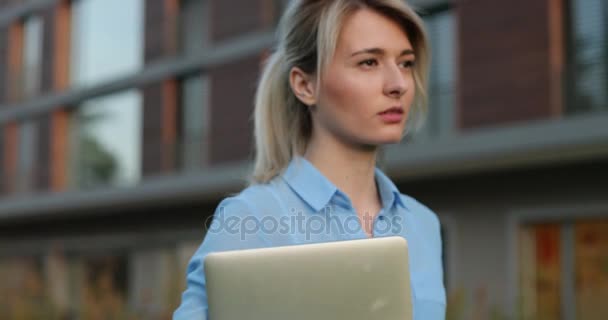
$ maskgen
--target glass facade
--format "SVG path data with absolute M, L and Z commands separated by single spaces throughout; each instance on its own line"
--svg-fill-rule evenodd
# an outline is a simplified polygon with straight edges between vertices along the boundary
M 0 176 L 0 192 L 0 249 L 0 319 L 168 319 L 180 300 L 188 260 L 201 241 L 167 244 L 164 235 L 152 235 L 150 245 L 139 247 L 113 235 L 130 227 L 144 232 L 188 227 L 190 232 L 204 233 L 201 212 L 209 212 L 224 190 L 223 169 L 217 181 L 192 181 L 200 176 L 187 173 L 215 170 L 211 165 L 228 166 L 246 159 L 251 145 L 243 142 L 251 138 L 250 115 L 257 68 L 268 51 L 234 52 L 255 42 L 232 43 L 270 29 L 289 0 L 252 1 L 166 0 L 62 0 L 41 8 L 5 11 L 0 30 L 0 99 Z M 517 267 L 504 263 L 504 271 L 518 275 L 519 310 L 525 319 L 601 319 L 608 311 L 604 302 L 608 296 L 608 225 L 604 219 L 522 225 L 517 234 L 519 241 Z M 603 111 L 608 107 L 608 2 L 600 0 L 569 0 L 564 29 L 569 32 L 568 67 L 568 113 Z M 455 135 L 458 62 L 458 18 L 478 4 L 463 4 L 453 10 L 452 2 L 418 1 L 421 6 L 434 3 L 424 18 L 432 52 L 429 88 L 429 112 L 424 126 L 405 140 L 422 144 Z M 454 242 L 459 228 L 443 228 L 444 246 L 463 250 L 444 250 L 445 280 L 450 282 L 448 319 L 507 319 L 489 315 L 495 301 L 503 302 L 504 273 L 492 271 L 470 278 L 476 267 L 468 258 L 484 259 L 468 247 L 471 243 L 509 241 L 511 229 L 506 226 L 504 234 L 463 235 L 462 248 Z M 436 207 L 449 211 L 455 185 L 467 178 L 469 163 L 449 165 L 433 174 L 435 157 L 429 161 L 430 174 L 421 165 L 421 187 L 411 191 L 441 204 Z M 77 226 L 99 221 L 93 230 L 113 242 L 124 241 L 118 249 L 65 245 L 36 254 L 46 245 L 45 231 L 67 230 L 87 242 L 88 233 Z M 472 212 L 488 205 L 498 225 L 509 208 L 504 204 L 487 204 L 499 198 L 482 194 L 483 199 L 459 199 L 460 203 L 473 202 Z M 545 205 L 552 187 L 537 181 L 539 197 L 527 194 L 524 202 L 506 200 L 511 205 Z M 196 62 L 219 45 L 231 54 L 204 65 Z M 109 194 L 109 207 L 94 207 L 81 199 Z M 542 15 L 527 23 L 543 38 L 547 24 Z M 464 206 L 454 205 L 454 217 L 465 225 L 472 220 Z M 72 208 L 65 216 L 56 215 L 55 207 L 37 210 L 48 201 Z M 20 206 L 33 207 L 24 223 L 12 223 Z M 485 172 L 462 184 L 492 192 L 483 187 Z M 520 176 L 523 183 L 542 165 L 540 158 Z M 393 172 L 404 180 L 395 182 L 408 189 L 419 180 L 407 180 L 408 173 Z M 108 189 L 140 185 L 116 198 Z M 176 198 L 149 201 L 160 190 Z M 130 78 L 110 92 L 108 84 L 125 77 Z M 586 201 L 597 196 L 572 194 L 572 199 Z M 195 190 L 199 184 L 219 186 L 217 190 Z M 4 109 L 7 105 L 27 108 L 24 113 Z M 510 33 L 494 25 L 498 38 Z M 587 160 L 587 145 L 582 145 L 580 159 Z M 243 4 L 244 11 L 232 12 L 234 3 Z M 160 213 L 147 211 L 161 201 Z M 490 9 L 477 14 L 503 16 Z M 19 0 L 7 5 L 17 8 L 27 0 Z M 34 190 L 56 194 L 27 195 Z M 471 172 L 475 172 L 477 161 L 470 161 Z M 425 196 L 430 186 L 437 195 Z M 466 259 L 452 261 L 463 252 Z M 179 237 L 171 237 L 171 243 L 183 240 Z M 435 182 L 449 187 L 435 188 Z M 522 196 L 511 190 L 514 199 Z
M 25 99 L 35 97 L 39 93 L 41 81 L 42 53 L 43 37 L 43 22 L 41 17 L 35 15 L 26 18 L 24 22 L 23 61 L 23 68 L 22 72 L 23 76 L 23 98 Z
M 71 18 L 72 22 L 71 47 L 71 61 L 70 66 L 72 86 L 88 86 L 100 83 L 138 71 L 141 67 L 143 62 L 143 24 L 144 0 L 77 0 L 72 3 Z
M 608 110 L 608 3 L 603 0 L 570 0 L 570 46 L 569 85 L 571 97 L 566 111 L 570 113 L 579 113 L 603 111 Z
M 608 219 L 589 219 L 587 220 L 578 220 L 571 222 L 542 224 L 525 226 L 520 230 L 520 264 L 519 268 L 520 280 L 520 304 L 522 319 L 562 319 L 593 320 L 604 319 L 608 311 L 605 300 L 608 295 Z
M 202 51 L 210 46 L 210 38 L 209 33 L 210 21 L 209 0 L 181 0 L 180 5 L 179 34 L 180 51 L 187 56 L 202 54 Z
M 456 46 L 455 42 L 456 34 L 456 29 L 454 13 L 450 9 L 427 15 L 423 17 L 427 31 L 431 53 L 431 60 L 428 89 L 428 112 L 422 125 L 417 131 L 411 131 L 404 141 L 423 142 L 443 137 L 452 133 L 455 127 L 455 90 Z
M 138 183 L 141 175 L 141 110 L 142 106 L 140 93 L 136 89 L 103 97 L 92 99 L 79 106 L 74 112 L 71 121 L 71 133 L 72 137 L 71 150 L 71 167 L 69 171 L 71 175 L 71 186 L 78 188 L 91 188 L 105 185 L 122 186 L 129 186 Z
M 38 124 L 34 121 L 27 121 L 21 123 L 18 127 L 18 148 L 17 171 L 16 180 L 17 178 L 16 191 L 19 192 L 27 192 L 32 190 L 34 186 L 34 180 L 36 177 L 37 166 L 42 165 L 36 163 L 37 159 L 38 143 Z
M 177 154 L 178 166 L 187 171 L 200 170 L 204 167 L 207 161 L 209 112 L 210 81 L 209 77 L 203 73 L 194 73 L 181 78 L 179 83 L 178 130 Z M 210 9 L 208 0 L 186 0 L 180 2 L 180 19 L 179 23 L 180 49 L 181 53 L 187 57 L 200 56 L 207 50 L 211 48 L 210 32 Z
M 562 268 L 561 261 L 562 248 L 561 243 L 561 229 L 559 224 L 545 224 L 524 227 L 520 233 L 520 264 L 519 268 L 520 280 L 520 306 L 523 319 L 534 319 L 539 320 L 562 319 L 561 304 L 561 289 L 560 284 Z
M 16 258 L 0 258 L 0 296 L 5 297 L 0 302 L 0 319 L 31 320 L 46 319 L 51 320 L 70 319 L 93 320 L 97 319 L 134 320 L 153 320 L 170 319 L 173 311 L 181 300 L 181 293 L 185 287 L 185 271 L 189 259 L 198 247 L 199 243 L 186 241 L 153 248 L 118 248 L 111 250 L 102 250 L 97 253 L 75 251 L 56 245 L 53 249 L 43 253 Z
M 199 170 L 207 164 L 207 159 L 209 132 L 209 107 L 210 81 L 207 76 L 200 74 L 181 79 L 180 96 L 180 108 L 181 112 L 179 122 L 180 124 L 178 156 L 180 165 L 185 171 Z
M 576 263 L 575 268 L 576 287 L 575 291 L 576 303 L 576 319 L 581 320 L 597 320 L 604 319 L 608 313 L 608 305 L 605 298 L 608 297 L 608 220 L 597 220 L 577 223 L 575 227 L 575 242 L 574 246 Z

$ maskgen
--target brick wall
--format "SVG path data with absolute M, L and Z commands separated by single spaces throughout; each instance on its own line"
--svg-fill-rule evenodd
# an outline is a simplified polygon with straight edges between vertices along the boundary
M 162 130 L 163 100 L 163 96 L 162 83 L 156 83 L 142 87 L 143 102 L 142 115 L 143 119 L 142 146 L 142 176 L 148 176 L 158 174 L 163 170 L 161 158 L 163 154 L 163 147 L 161 143 Z M 166 42 L 168 24 L 166 11 L 166 0 L 147 0 L 145 4 L 145 12 L 144 23 L 145 29 L 144 60 L 146 64 L 154 62 L 167 56 Z
M 552 116 L 549 56 L 551 52 L 549 32 L 549 0 L 530 1 L 524 0 L 505 1 L 499 0 L 468 0 L 459 2 L 457 10 L 458 37 L 457 44 L 460 48 L 459 65 L 460 102 L 459 121 L 460 128 L 465 129 L 496 125 L 500 125 L 545 118 Z
M 211 113 L 210 152 L 210 164 L 225 162 L 244 160 L 248 158 L 252 150 L 252 122 L 250 121 L 253 110 L 253 100 L 259 71 L 260 59 L 257 55 L 225 65 L 217 67 L 210 71 L 212 88 L 211 103 L 212 109 Z
M 266 4 L 264 0 L 215 0 L 211 2 L 212 20 L 211 36 L 212 42 L 219 42 L 250 32 L 262 29 L 264 25 L 264 18 L 263 9 Z M 219 16 L 221 19 L 212 19 Z

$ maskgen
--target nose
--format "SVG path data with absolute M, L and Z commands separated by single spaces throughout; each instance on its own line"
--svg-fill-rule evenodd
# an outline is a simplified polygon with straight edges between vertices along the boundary
M 398 65 L 391 65 L 386 68 L 385 73 L 385 79 L 384 86 L 383 90 L 385 95 L 394 98 L 400 98 L 404 95 L 407 90 L 407 83 L 405 75 Z

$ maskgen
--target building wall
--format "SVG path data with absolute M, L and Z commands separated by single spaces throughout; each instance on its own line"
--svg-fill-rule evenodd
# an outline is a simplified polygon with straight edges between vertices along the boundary
M 513 124 L 558 116 L 559 112 L 551 99 L 552 89 L 550 57 L 556 53 L 551 51 L 564 49 L 552 46 L 552 32 L 549 28 L 551 20 L 550 4 L 556 2 L 551 0 L 527 1 L 474 0 L 459 2 L 457 12 L 458 16 L 459 76 L 460 95 L 459 108 L 459 127 L 466 130 L 482 127 Z
M 519 259 L 517 234 L 520 227 L 537 223 L 573 223 L 595 219 L 607 221 L 608 211 L 588 211 L 595 207 L 608 208 L 605 192 L 608 179 L 608 158 L 595 161 L 521 169 L 514 169 L 503 172 L 489 172 L 472 175 L 461 175 L 399 184 L 400 190 L 413 196 L 434 210 L 445 223 L 446 232 L 444 249 L 448 258 L 446 269 L 449 297 L 454 309 L 463 306 L 465 311 L 463 319 L 489 319 L 495 313 L 509 314 L 513 310 L 512 306 L 521 307 L 515 298 L 518 294 L 519 272 L 518 262 L 512 258 Z
M 608 159 L 591 157 L 592 161 L 575 161 L 556 165 L 551 161 L 525 167 L 448 174 L 396 181 L 402 192 L 413 196 L 439 214 L 445 227 L 446 274 L 452 319 L 487 319 L 498 313 L 510 314 L 517 294 L 518 268 L 511 259 L 518 256 L 516 241 L 521 212 L 544 212 L 554 207 L 560 211 L 605 201 Z M 555 26 L 563 0 L 523 1 L 469 0 L 454 2 L 457 29 L 456 130 L 452 135 L 473 133 L 477 130 L 519 126 L 527 122 L 563 117 L 560 95 L 562 52 L 560 26 Z M 127 260 L 155 250 L 174 250 L 176 243 L 187 242 L 191 250 L 203 239 L 205 227 L 219 200 L 227 194 L 224 189 L 200 197 L 190 191 L 167 201 L 107 203 L 97 208 L 63 210 L 6 218 L 0 222 L 0 261 L 26 255 L 48 257 L 63 250 L 74 256 L 127 256 Z M 212 173 L 214 166 L 234 164 L 251 159 L 253 98 L 264 52 L 261 51 L 193 73 L 207 75 L 209 82 L 209 144 L 204 146 L 209 157 L 201 161 L 199 170 Z M 137 88 L 142 93 L 142 174 L 145 182 L 159 177 L 181 177 L 182 172 L 175 152 L 180 142 L 180 89 L 184 78 L 193 74 L 178 74 L 149 83 Z M 38 126 L 37 165 L 35 169 L 35 192 L 66 191 L 67 179 L 69 113 L 63 109 L 34 119 Z M 271 9 L 276 1 L 266 0 L 210 0 L 210 39 L 212 44 L 223 44 L 236 39 L 251 31 L 270 29 L 277 20 Z M 146 67 L 178 57 L 180 50 L 176 40 L 179 0 L 146 0 L 144 17 L 144 61 Z M 62 19 L 57 6 L 40 11 L 45 24 L 41 91 L 43 95 L 60 92 L 68 87 L 66 66 L 62 65 L 61 49 Z M 12 125 L 1 124 L 0 141 L 0 192 L 4 191 L 0 202 L 13 200 L 12 183 L 7 176 L 13 168 L 15 139 Z M 0 108 L 9 105 L 9 48 L 8 27 L 0 26 L 0 77 Z M 80 200 L 107 192 L 107 188 L 100 193 L 84 192 L 82 198 L 72 192 L 60 193 L 56 201 L 76 198 Z M 172 291 L 170 302 L 163 302 L 165 306 L 174 307 L 180 294 Z M 17 0 L 0 0 L 0 8 L 16 4 Z M 578 214 L 573 211 L 571 218 L 568 213 L 556 221 L 567 221 Z M 235 17 L 235 8 L 248 14 Z M 522 218 L 521 226 L 529 223 Z

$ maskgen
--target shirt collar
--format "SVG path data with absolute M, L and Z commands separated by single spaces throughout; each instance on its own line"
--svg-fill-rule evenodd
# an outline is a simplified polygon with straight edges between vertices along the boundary
M 316 211 L 319 211 L 326 206 L 337 191 L 337 187 L 332 183 L 315 167 L 306 159 L 300 156 L 293 158 L 288 167 L 283 175 L 284 179 L 295 192 Z
M 406 207 L 401 197 L 401 193 L 396 186 L 391 180 L 391 179 L 384 174 L 380 169 L 376 168 L 375 173 L 376 181 L 382 202 L 383 208 L 392 208 L 395 204 L 399 205 L 404 208 Z
M 319 211 L 327 205 L 339 189 L 332 183 L 311 163 L 306 159 L 300 156 L 296 156 L 292 160 L 283 175 L 283 178 L 290 187 L 306 202 L 316 211 Z M 395 185 L 380 169 L 376 168 L 375 171 L 376 182 L 379 190 L 383 208 L 391 208 L 396 204 L 405 207 L 400 195 L 399 191 Z

